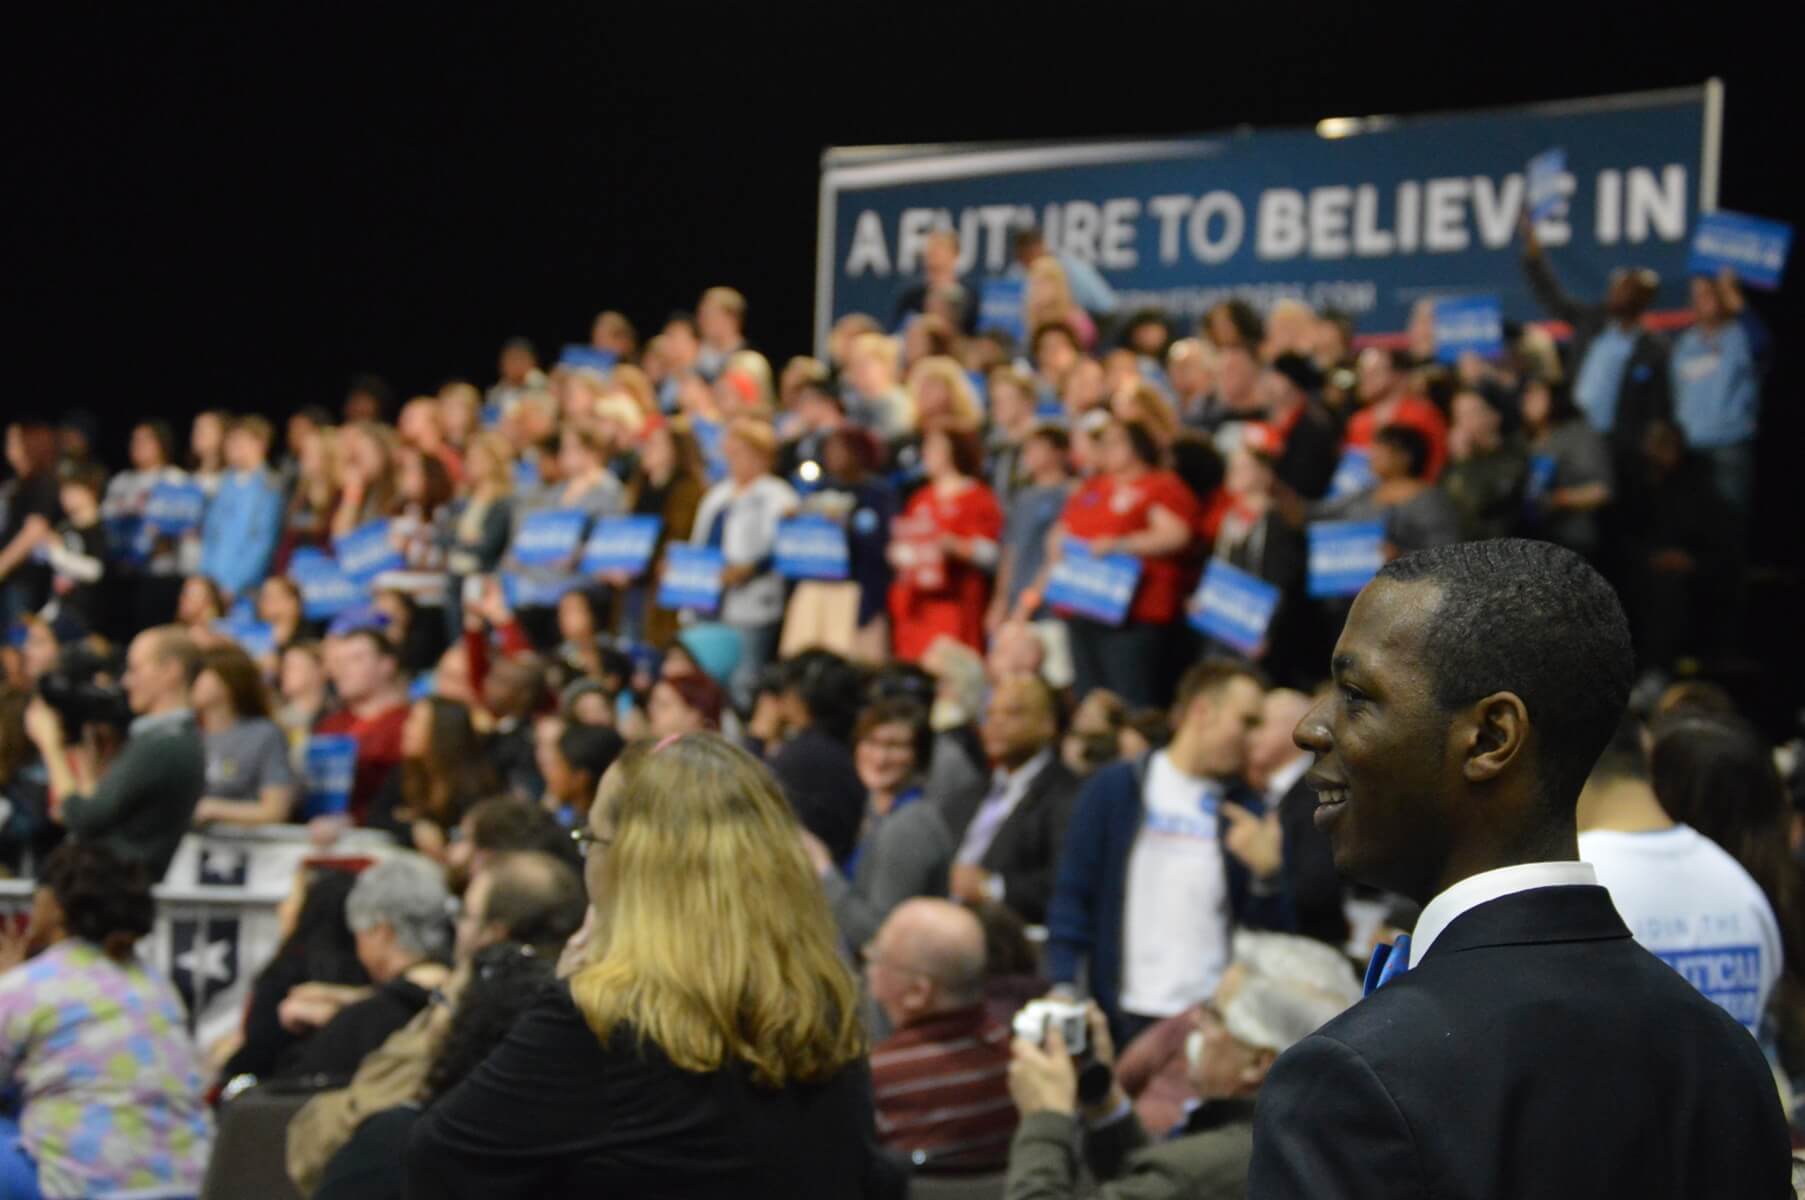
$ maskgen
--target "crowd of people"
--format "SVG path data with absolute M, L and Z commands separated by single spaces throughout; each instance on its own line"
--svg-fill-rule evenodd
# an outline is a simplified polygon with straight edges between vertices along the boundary
M 1735 626 L 1766 334 L 1731 275 L 1691 280 L 1694 323 L 1670 344 L 1642 324 L 1656 281 L 1623 271 L 1596 306 L 1570 298 L 1527 228 L 1524 269 L 1570 341 L 1512 324 L 1497 358 L 1439 356 L 1429 303 L 1395 349 L 1365 342 L 1339 313 L 1225 302 L 1189 331 L 1152 312 L 1120 312 L 1102 279 L 1023 230 L 1021 340 L 983 320 L 951 231 L 937 232 L 894 313 L 840 318 L 826 356 L 773 365 L 746 342 L 747 299 L 716 287 L 646 340 L 614 310 L 552 360 L 512 339 L 487 390 L 461 379 L 395 407 L 382 380 L 359 378 L 337 414 L 311 407 L 287 417 L 202 412 L 182 449 L 160 420 L 131 429 L 129 466 L 108 476 L 82 420 L 7 425 L 0 542 L 0 870 L 37 882 L 32 919 L 0 940 L 0 1077 L 13 1088 L 0 1142 L 5 1196 L 197 1195 L 218 1103 L 259 1082 L 315 1091 L 288 1129 L 287 1171 L 304 1195 L 557 1195 L 595 1188 L 691 1195 L 898 1195 L 909 1173 L 1005 1173 L 1011 1198 L 1076 1196 L 1084 1167 L 1109 1197 L 1260 1195 L 1314 1195 L 1347 1154 L 1266 1118 L 1405 1140 L 1307 1092 L 1288 1050 L 1338 1079 L 1338 1052 L 1380 1056 L 1347 1096 L 1392 1088 L 1391 1042 L 1361 1023 L 1362 968 L 1387 985 L 1439 939 L 1487 947 L 1445 902 L 1466 875 L 1573 856 L 1616 906 L 1567 916 L 1594 941 L 1637 940 L 1712 1003 L 1709 1014 L 1651 987 L 1734 1067 L 1752 1160 L 1772 1147 L 1756 1108 L 1805 1079 L 1805 838 L 1797 764 L 1765 743 L 1722 688 L 1693 676 Z M 298 823 L 315 842 L 235 1034 L 197 1048 L 180 998 L 132 949 L 152 927 L 152 892 L 190 831 Z M 1312 530 L 1332 521 L 1378 526 L 1379 582 L 1324 595 L 1311 562 Z M 1236 644 L 1199 619 L 1203 578 L 1231 567 L 1276 590 L 1260 637 Z M 1045 995 L 1080 1006 L 1083 1047 L 1010 1031 L 1015 1013 Z M 1440 720 L 1479 710 L 1459 751 L 1388 715 L 1433 699 Z M 1113 613 L 1079 602 L 1072 584 L 1102 560 L 1130 579 Z M 386 831 L 396 848 L 370 865 L 331 850 L 347 828 Z M 1375 606 L 1415 586 L 1444 611 L 1429 631 Z M 1591 699 L 1557 696 L 1549 670 L 1593 673 Z M 1606 984 L 1651 989 L 1640 960 L 1616 960 Z M 1450 810 L 1456 786 L 1501 808 Z

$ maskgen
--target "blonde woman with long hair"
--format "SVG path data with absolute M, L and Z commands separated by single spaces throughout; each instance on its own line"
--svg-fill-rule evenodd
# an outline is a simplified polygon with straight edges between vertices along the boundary
M 541 997 L 476 1071 L 426 1111 L 410 1140 L 406 1170 L 409 1195 L 486 1198 L 592 1195 L 775 1198 L 861 1195 L 874 1168 L 872 1110 L 855 981 L 837 953 L 835 926 L 800 839 L 796 820 L 769 773 L 754 758 L 713 734 L 691 734 L 632 746 L 607 773 L 579 837 L 592 912 L 566 984 Z

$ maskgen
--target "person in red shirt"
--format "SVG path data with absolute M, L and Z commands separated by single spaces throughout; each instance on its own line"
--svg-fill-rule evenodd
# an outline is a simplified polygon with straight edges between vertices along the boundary
M 408 712 L 408 698 L 401 683 L 398 655 L 388 638 L 375 629 L 361 628 L 327 642 L 326 667 L 341 707 L 319 720 L 314 731 L 321 734 L 348 734 L 357 740 L 358 751 L 348 812 L 354 824 L 363 824 L 374 800 L 392 770 L 402 761 L 401 734 Z
M 1093 556 L 1128 554 L 1141 559 L 1140 577 L 1124 623 L 1116 627 L 1064 612 L 1071 644 L 1076 692 L 1081 697 L 1097 686 L 1109 689 L 1134 706 L 1156 705 L 1168 694 L 1175 661 L 1172 633 L 1190 586 L 1195 582 L 1196 562 L 1191 550 L 1201 516 L 1195 495 L 1176 474 L 1165 468 L 1157 439 L 1146 424 L 1116 419 L 1103 430 L 1098 438 L 1100 472 L 1081 485 L 1068 501 L 1049 545 L 1049 567 L 1058 560 L 1067 538 L 1082 540 Z
M 982 653 L 983 621 L 993 583 L 1003 518 L 993 491 L 979 480 L 983 463 L 982 443 L 974 432 L 935 428 L 924 435 L 920 456 L 927 482 L 910 501 L 896 525 L 889 558 L 897 573 L 888 595 L 895 655 L 900 661 L 916 662 L 938 636 L 948 636 Z
M 1415 429 L 1423 435 L 1429 446 L 1429 462 L 1424 478 L 1431 484 L 1437 479 L 1447 459 L 1447 420 L 1433 403 L 1404 391 L 1404 383 L 1390 352 L 1376 347 L 1367 347 L 1357 358 L 1357 384 L 1362 407 L 1349 421 L 1345 437 L 1346 447 L 1370 447 L 1379 429 L 1395 424 Z

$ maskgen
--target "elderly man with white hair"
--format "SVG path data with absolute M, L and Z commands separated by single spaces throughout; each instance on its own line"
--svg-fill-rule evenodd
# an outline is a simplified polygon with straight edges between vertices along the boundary
M 1360 984 L 1346 958 L 1322 943 L 1288 934 L 1241 931 L 1234 936 L 1234 958 L 1210 1002 L 1199 1006 L 1186 1048 L 1190 1080 L 1200 1097 L 1168 1140 L 1153 1144 L 1118 1082 L 1098 1105 L 1079 1103 L 1074 1064 L 1056 1030 L 1045 1047 L 1015 1040 L 1009 1087 L 1023 1118 L 1011 1148 L 1005 1200 L 1064 1200 L 1079 1193 L 1079 1148 L 1099 1187 L 1094 1194 L 1102 1200 L 1208 1200 L 1244 1197 L 1252 1147 L 1254 1100 L 1275 1058 L 1361 998 Z M 1089 1034 L 1098 1060 L 1114 1063 L 1107 1023 L 1093 1004 L 1089 1013 Z

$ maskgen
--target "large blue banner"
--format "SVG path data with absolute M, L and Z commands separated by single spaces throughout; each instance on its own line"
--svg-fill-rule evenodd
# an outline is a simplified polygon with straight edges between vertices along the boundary
M 1717 84 L 1664 92 L 1459 114 L 1321 123 L 1317 130 L 1291 129 L 1132 142 L 829 151 L 823 164 L 817 317 L 818 347 L 834 319 L 859 311 L 887 320 L 901 291 L 920 277 L 922 244 L 936 227 L 959 231 L 962 275 L 976 287 L 1009 273 L 1012 225 L 1032 220 L 1055 251 L 1092 264 L 1119 295 L 1120 311 L 1155 306 L 1188 323 L 1219 300 L 1238 295 L 1262 308 L 1287 295 L 1350 313 L 1363 333 L 1401 331 L 1416 300 L 1445 295 L 1496 294 L 1508 319 L 1542 319 L 1521 271 L 1518 223 L 1529 204 L 1529 163 L 1536 158 L 1541 240 L 1573 293 L 1601 297 L 1612 268 L 1648 265 L 1664 277 L 1657 308 L 1683 308 L 1688 239 L 1699 213 L 1715 208 Z

